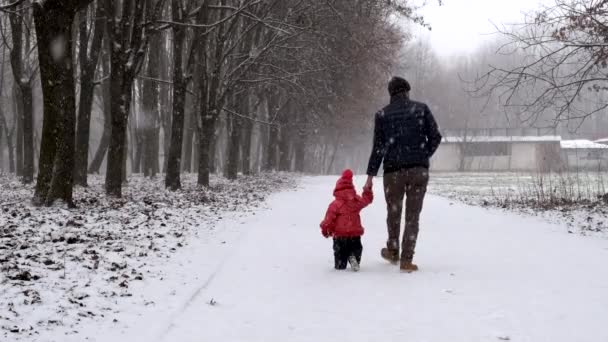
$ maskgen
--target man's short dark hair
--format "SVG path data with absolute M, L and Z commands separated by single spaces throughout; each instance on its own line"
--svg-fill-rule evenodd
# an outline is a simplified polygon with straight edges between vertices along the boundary
M 395 76 L 390 81 L 388 85 L 388 91 L 391 97 L 401 93 L 406 93 L 410 91 L 411 87 L 408 81 L 403 78 Z

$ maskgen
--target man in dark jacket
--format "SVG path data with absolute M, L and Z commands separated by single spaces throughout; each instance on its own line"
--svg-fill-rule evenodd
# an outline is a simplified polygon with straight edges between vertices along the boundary
M 389 82 L 388 89 L 391 97 L 390 103 L 375 115 L 373 147 L 367 170 L 368 178 L 365 188 L 372 188 L 373 178 L 378 172 L 382 162 L 384 166 L 384 187 L 388 213 L 387 218 L 388 235 L 387 246 L 381 250 L 382 257 L 392 263 L 400 263 L 401 271 L 410 272 L 418 270 L 417 266 L 412 263 L 419 229 L 419 219 L 429 178 L 429 160 L 438 148 L 442 138 L 435 120 L 430 110 L 426 104 L 409 100 L 410 85 L 404 78 L 395 77 Z M 404 194 L 406 198 L 406 219 L 400 255 L 399 254 L 399 240 Z

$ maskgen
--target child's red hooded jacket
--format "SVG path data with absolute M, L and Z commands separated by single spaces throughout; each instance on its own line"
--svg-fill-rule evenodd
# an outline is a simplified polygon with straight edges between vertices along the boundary
M 361 223 L 360 215 L 361 210 L 373 202 L 373 192 L 369 189 L 364 189 L 362 196 L 357 195 L 352 180 L 353 174 L 351 170 L 345 170 L 340 178 L 337 182 L 334 192 L 335 199 L 329 206 L 325 218 L 321 224 L 321 228 L 323 236 L 327 237 L 331 236 L 336 237 L 358 237 L 364 234 L 364 229 Z

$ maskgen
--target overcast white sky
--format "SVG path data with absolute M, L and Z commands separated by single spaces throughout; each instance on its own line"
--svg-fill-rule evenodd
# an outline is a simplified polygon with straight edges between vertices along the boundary
M 474 51 L 484 40 L 493 38 L 489 34 L 495 32 L 493 24 L 512 23 L 521 21 L 524 13 L 539 8 L 541 3 L 546 3 L 552 0 L 444 0 L 444 6 L 438 6 L 436 0 L 427 0 L 428 4 L 420 12 L 432 27 L 432 31 L 428 32 L 418 27 L 414 28 L 414 34 L 423 39 L 429 39 L 437 54 L 442 57 L 465 54 Z

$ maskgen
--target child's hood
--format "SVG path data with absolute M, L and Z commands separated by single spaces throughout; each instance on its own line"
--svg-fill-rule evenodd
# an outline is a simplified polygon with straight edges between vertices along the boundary
M 342 174 L 340 178 L 337 182 L 334 191 L 334 196 L 338 199 L 347 201 L 352 200 L 356 198 L 356 191 L 355 191 L 352 179 L 353 177 L 353 172 L 347 168 Z

